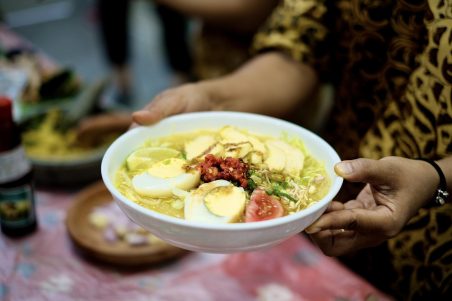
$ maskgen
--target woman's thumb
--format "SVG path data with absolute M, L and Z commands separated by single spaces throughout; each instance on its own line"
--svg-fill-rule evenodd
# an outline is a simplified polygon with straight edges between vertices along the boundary
M 171 114 L 164 109 L 167 107 L 171 107 L 171 103 L 169 103 L 167 99 L 161 96 L 158 96 L 153 100 L 143 109 L 139 111 L 133 112 L 132 117 L 134 122 L 140 125 L 148 125 L 153 124 L 170 115 Z
M 359 159 L 343 161 L 336 164 L 334 168 L 336 173 L 337 174 L 342 177 L 346 180 L 353 182 L 361 182 L 375 184 L 383 184 L 388 181 L 388 169 L 383 167 L 386 163 L 379 160 L 376 160 L 360 158 Z

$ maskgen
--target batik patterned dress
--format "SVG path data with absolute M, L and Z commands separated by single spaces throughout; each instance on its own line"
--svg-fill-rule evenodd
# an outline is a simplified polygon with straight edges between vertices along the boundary
M 272 50 L 283 51 L 296 60 L 313 66 L 322 81 L 332 83 L 335 88 L 334 106 L 323 135 L 332 143 L 343 159 L 364 157 L 376 159 L 393 155 L 411 158 L 422 157 L 437 159 L 452 155 L 452 2 L 448 0 L 405 0 L 401 1 L 381 0 L 337 0 L 333 1 L 285 0 L 279 6 L 254 39 L 254 51 L 258 53 Z M 399 300 L 443 300 L 444 296 L 452 294 L 452 203 L 439 207 L 432 206 L 421 209 L 400 234 L 379 247 L 360 252 L 345 260 L 360 273 L 383 289 L 390 292 Z M 349 194 L 355 189 L 348 188 Z

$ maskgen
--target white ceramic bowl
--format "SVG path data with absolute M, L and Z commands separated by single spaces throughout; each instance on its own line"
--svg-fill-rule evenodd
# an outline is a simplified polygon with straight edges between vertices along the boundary
M 297 125 L 271 117 L 245 113 L 227 112 L 201 112 L 184 114 L 167 118 L 154 125 L 132 129 L 121 136 L 110 146 L 103 158 L 101 169 L 103 180 L 109 190 L 120 207 L 129 217 L 133 221 L 167 242 L 178 247 L 194 251 L 217 253 L 227 253 L 257 250 L 275 245 L 302 231 L 316 220 L 324 211 L 341 187 L 343 179 L 334 174 L 333 165 L 341 160 L 332 147 L 317 135 Z M 124 197 L 116 188 L 113 183 L 115 173 L 124 162 L 128 155 L 150 138 L 169 135 L 174 133 L 191 131 L 199 129 L 213 129 L 220 128 L 225 125 L 233 125 L 257 133 L 278 137 L 283 133 L 297 136 L 303 140 L 308 151 L 317 159 L 323 162 L 331 181 L 331 188 L 325 197 L 308 208 L 291 215 L 271 220 L 251 223 L 241 223 L 221 225 L 214 225 L 188 221 L 164 215 L 143 207 Z

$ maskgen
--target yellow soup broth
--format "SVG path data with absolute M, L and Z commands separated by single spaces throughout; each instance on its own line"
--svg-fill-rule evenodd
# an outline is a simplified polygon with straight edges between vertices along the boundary
M 300 139 L 285 135 L 278 138 L 252 133 L 229 125 L 218 130 L 202 130 L 172 135 L 145 141 L 142 146 L 131 153 L 116 174 L 115 185 L 124 196 L 142 206 L 160 213 L 183 219 L 212 223 L 233 223 L 246 222 L 254 190 L 260 190 L 280 203 L 284 215 L 292 214 L 309 206 L 324 197 L 330 188 L 330 183 L 323 164 L 309 154 Z

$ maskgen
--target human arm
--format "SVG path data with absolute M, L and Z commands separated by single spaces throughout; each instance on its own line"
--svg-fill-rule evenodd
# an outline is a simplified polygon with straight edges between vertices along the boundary
M 439 183 L 439 175 L 428 162 L 397 157 L 386 157 L 380 160 L 360 159 L 342 162 L 335 166 L 336 173 L 351 182 L 362 182 L 367 184 L 355 199 L 344 203 L 332 202 L 327 211 L 313 224 L 306 231 L 325 254 L 332 256 L 340 256 L 363 248 L 375 246 L 399 233 L 407 222 L 416 214 L 418 210 L 431 202 Z M 449 192 L 452 184 L 452 155 L 437 162 L 445 175 Z
M 277 0 L 224 0 L 220 1 L 216 0 L 156 0 L 157 3 L 165 5 L 181 12 L 189 16 L 196 17 L 213 24 L 227 26 L 227 28 L 242 31 L 254 31 L 264 20 L 279 1 Z
M 187 85 L 165 91 L 153 99 L 144 110 L 137 112 L 133 115 L 136 123 L 143 124 L 153 123 L 167 116 L 185 112 L 212 110 L 221 110 L 244 111 L 271 115 L 290 119 L 312 95 L 316 88 L 318 81 L 317 71 L 327 55 L 326 49 L 330 49 L 326 41 L 327 27 L 323 25 L 328 10 L 321 0 L 306 4 L 301 3 L 294 8 L 291 1 L 282 1 L 262 30 L 255 38 L 253 49 L 258 55 L 233 73 L 217 79 Z
M 220 78 L 187 85 L 165 91 L 154 98 L 144 109 L 133 114 L 134 121 L 139 124 L 150 124 L 168 116 L 185 112 L 213 110 L 222 110 L 251 112 L 282 117 L 287 117 L 314 92 L 318 80 L 315 70 L 305 64 L 297 62 L 285 54 L 275 51 L 259 55 L 232 74 Z

